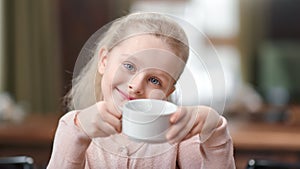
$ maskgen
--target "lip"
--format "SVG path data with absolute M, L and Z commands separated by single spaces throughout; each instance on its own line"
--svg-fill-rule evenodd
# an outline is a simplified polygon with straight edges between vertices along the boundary
M 127 100 L 133 100 L 136 98 L 132 97 L 131 97 L 127 94 L 121 91 L 120 89 L 116 88 L 116 89 L 121 95 L 123 97 Z

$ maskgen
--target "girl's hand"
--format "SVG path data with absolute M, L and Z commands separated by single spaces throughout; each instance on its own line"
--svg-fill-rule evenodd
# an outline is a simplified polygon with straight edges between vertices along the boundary
M 181 107 L 171 116 L 170 120 L 171 126 L 166 136 L 169 141 L 171 144 L 188 139 L 192 137 L 197 134 L 200 134 L 201 138 L 202 139 L 207 139 L 215 128 L 216 128 L 218 124 L 220 119 L 219 115 L 216 111 L 209 107 L 203 106 L 192 106 L 190 107 Z M 201 141 L 205 141 L 206 140 L 201 140 Z
M 90 138 L 101 137 L 106 137 L 116 133 L 120 133 L 121 131 L 121 114 L 113 105 L 109 105 L 106 101 L 101 101 L 79 112 L 76 119 L 76 123 Z

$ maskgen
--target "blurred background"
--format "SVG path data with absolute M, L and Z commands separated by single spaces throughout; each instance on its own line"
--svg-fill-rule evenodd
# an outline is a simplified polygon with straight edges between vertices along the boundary
M 63 97 L 70 88 L 73 70 L 77 57 L 82 47 L 89 37 L 102 26 L 115 19 L 126 14 L 137 11 L 151 11 L 162 12 L 182 18 L 207 36 L 195 40 L 204 51 L 211 45 L 215 48 L 224 71 L 226 86 L 226 103 L 223 115 L 228 118 L 235 146 L 235 152 L 237 160 L 237 168 L 244 168 L 249 158 L 267 158 L 291 162 L 300 161 L 300 107 L 300 80 L 299 76 L 300 68 L 300 1 L 296 0 L 188 0 L 59 0 L 0 0 L 0 156 L 21 155 L 29 155 L 35 158 L 37 168 L 44 168 L 50 155 L 52 140 L 59 117 L 66 113 L 62 102 Z M 209 56 L 211 51 L 207 51 L 205 55 Z M 205 104 L 205 92 L 202 99 Z

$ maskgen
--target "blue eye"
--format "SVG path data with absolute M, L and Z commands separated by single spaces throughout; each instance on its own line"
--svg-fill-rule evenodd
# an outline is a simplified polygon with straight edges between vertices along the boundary
M 133 65 L 129 63 L 124 63 L 123 65 L 127 70 L 131 71 L 135 71 L 135 69 L 134 65 Z
M 150 82 L 156 85 L 161 85 L 160 81 L 155 77 L 151 77 L 147 80 Z

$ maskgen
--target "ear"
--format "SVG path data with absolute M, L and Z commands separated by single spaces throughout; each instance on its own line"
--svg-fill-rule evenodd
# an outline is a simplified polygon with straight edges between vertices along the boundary
M 108 56 L 108 52 L 107 48 L 102 47 L 101 49 L 100 47 L 98 58 L 99 56 L 98 67 L 98 71 L 102 76 L 104 72 L 107 65 L 107 61 L 108 57 L 107 54 Z

